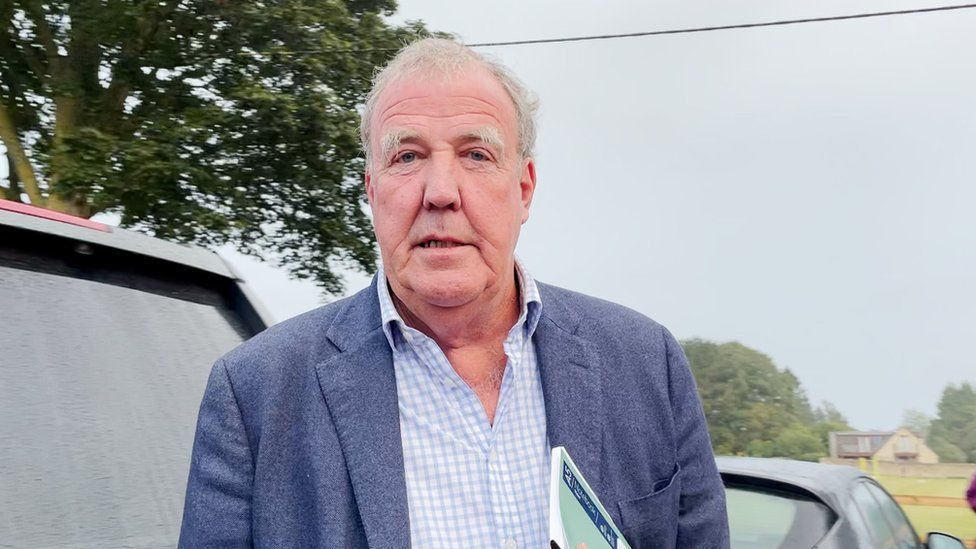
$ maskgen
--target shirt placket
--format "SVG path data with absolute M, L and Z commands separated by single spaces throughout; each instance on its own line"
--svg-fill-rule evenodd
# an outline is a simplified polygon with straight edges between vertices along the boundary
M 514 443 L 509 435 L 513 413 L 517 413 L 519 404 L 520 373 L 520 347 L 522 339 L 520 329 L 516 326 L 504 344 L 507 363 L 500 392 L 499 401 L 491 442 L 492 450 L 489 459 L 489 474 L 492 504 L 499 541 L 498 547 L 509 549 L 525 545 L 524 534 L 521 530 L 518 498 L 520 494 L 515 485 L 513 475 L 513 467 L 520 467 L 519 463 L 505 459 L 519 453 L 507 447 Z

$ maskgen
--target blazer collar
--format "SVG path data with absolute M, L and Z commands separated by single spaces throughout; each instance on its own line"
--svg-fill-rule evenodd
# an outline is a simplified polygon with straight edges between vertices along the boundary
M 326 331 L 326 336 L 340 351 L 345 352 L 358 347 L 362 345 L 374 329 L 380 328 L 382 323 L 377 294 L 377 288 L 378 278 L 374 276 L 370 286 L 358 292 L 345 300 L 345 307 L 334 317 L 332 322 Z

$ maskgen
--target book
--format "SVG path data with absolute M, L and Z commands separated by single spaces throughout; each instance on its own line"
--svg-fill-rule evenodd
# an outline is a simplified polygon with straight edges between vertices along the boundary
M 563 446 L 552 449 L 549 512 L 549 528 L 550 546 L 554 549 L 577 549 L 582 543 L 588 549 L 631 549 L 629 545 Z

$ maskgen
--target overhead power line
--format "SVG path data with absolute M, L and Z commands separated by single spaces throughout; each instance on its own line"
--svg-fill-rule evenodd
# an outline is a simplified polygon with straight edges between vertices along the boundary
M 470 47 L 488 47 L 573 42 L 652 36 L 695 33 L 716 31 L 802 24 L 904 15 L 917 14 L 976 8 L 976 4 L 957 5 L 879 12 L 874 12 L 832 16 L 753 23 L 687 28 L 628 33 L 527 40 L 475 43 L 466 45 Z
M 467 47 L 494 47 L 590 41 L 681 34 L 686 34 L 730 30 L 829 22 L 849 20 L 961 10 L 976 8 L 976 3 L 880 12 L 872 12 L 842 15 L 738 24 L 659 30 L 628 33 L 610 34 L 508 41 L 468 43 Z M 320 53 L 363 53 L 381 51 L 396 51 L 400 48 L 368 48 L 364 49 L 325 49 L 272 52 L 279 55 L 296 55 Z

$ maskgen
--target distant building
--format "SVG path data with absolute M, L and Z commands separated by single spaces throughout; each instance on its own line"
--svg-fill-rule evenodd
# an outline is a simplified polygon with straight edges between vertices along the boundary
M 830 458 L 851 459 L 863 458 L 889 462 L 907 462 L 931 464 L 939 463 L 939 456 L 926 445 L 924 439 L 905 428 L 892 432 L 831 432 L 829 436 Z

